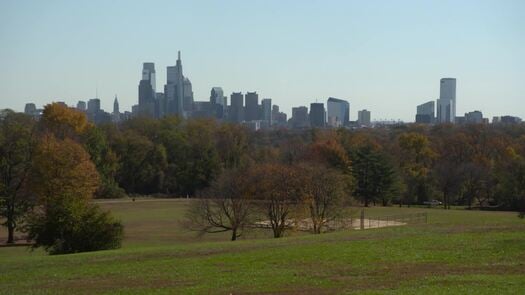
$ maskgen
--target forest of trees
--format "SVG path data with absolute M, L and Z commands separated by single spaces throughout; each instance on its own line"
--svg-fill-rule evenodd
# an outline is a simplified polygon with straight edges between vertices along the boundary
M 53 220 L 53 216 L 64 215 L 74 219 L 90 219 L 103 225 L 107 243 L 91 245 L 96 248 L 118 247 L 122 226 L 109 215 L 89 203 L 90 198 L 117 198 L 129 195 L 155 195 L 169 197 L 198 197 L 194 225 L 207 219 L 202 229 L 232 231 L 232 240 L 241 235 L 245 220 L 229 214 L 228 209 L 249 216 L 254 203 L 246 204 L 246 199 L 257 200 L 257 210 L 266 215 L 275 237 L 281 236 L 292 205 L 303 204 L 314 222 L 314 231 L 320 231 L 325 220 L 343 203 L 410 206 L 434 199 L 442 201 L 445 209 L 455 205 L 484 209 L 525 211 L 525 125 L 447 125 L 425 126 L 415 124 L 360 130 L 328 129 L 250 131 L 239 125 L 220 123 L 209 119 L 181 120 L 173 116 L 160 119 L 136 118 L 117 124 L 94 126 L 87 121 L 84 114 L 58 104 L 45 106 L 42 118 L 38 122 L 20 113 L 10 113 L 0 121 L 0 174 L 0 214 L 8 229 L 10 243 L 14 231 L 23 227 L 37 244 L 56 252 L 74 252 L 76 233 L 87 229 L 60 230 L 60 235 L 71 235 L 57 240 L 55 232 L 62 220 Z M 213 225 L 213 217 L 231 216 L 231 222 Z M 217 208 L 225 208 L 225 212 L 216 212 Z

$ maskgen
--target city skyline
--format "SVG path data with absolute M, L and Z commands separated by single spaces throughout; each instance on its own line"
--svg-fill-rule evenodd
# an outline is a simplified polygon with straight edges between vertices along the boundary
M 222 87 L 226 96 L 234 92 L 258 91 L 262 98 L 268 97 L 291 117 L 291 107 L 306 106 L 315 101 L 325 102 L 328 97 L 338 97 L 351 103 L 350 120 L 357 120 L 357 110 L 369 109 L 375 118 L 401 119 L 407 122 L 414 121 L 415 105 L 439 99 L 439 85 L 435 82 L 444 77 L 454 77 L 458 80 L 456 116 L 479 109 L 487 118 L 508 114 L 525 118 L 525 86 L 521 81 L 525 76 L 525 41 L 518 37 L 525 35 L 525 24 L 520 11 L 524 11 L 525 3 L 518 1 L 433 2 L 424 5 L 411 1 L 372 3 L 343 2 L 333 1 L 327 3 L 271 2 L 246 4 L 237 1 L 200 4 L 157 2 L 150 6 L 163 9 L 145 8 L 136 2 L 110 3 L 76 3 L 60 2 L 42 3 L 28 2 L 0 3 L 0 40 L 5 46 L 0 47 L 0 59 L 7 68 L 0 74 L 0 107 L 22 111 L 26 102 L 33 102 L 38 105 L 60 100 L 73 105 L 79 100 L 88 100 L 98 95 L 104 109 L 111 110 L 114 96 L 118 95 L 121 110 L 130 110 L 137 100 L 137 81 L 141 79 L 137 69 L 144 62 L 156 62 L 157 93 L 162 89 L 167 66 L 175 64 L 179 48 L 184 53 L 185 75 L 191 78 L 195 101 L 208 100 L 211 87 Z M 164 17 L 175 5 L 181 13 L 178 19 L 168 20 Z M 151 18 L 147 24 L 139 21 L 142 12 Z M 447 23 L 436 16 L 447 12 Z M 274 22 L 262 22 L 272 14 Z M 170 32 L 176 37 L 165 39 Z

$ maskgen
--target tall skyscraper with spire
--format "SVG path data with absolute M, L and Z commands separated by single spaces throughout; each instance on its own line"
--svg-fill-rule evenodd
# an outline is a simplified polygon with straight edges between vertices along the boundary
M 118 103 L 117 95 L 115 95 L 115 97 L 113 107 L 113 111 L 111 115 L 112 121 L 115 122 L 119 122 L 120 120 L 119 101 Z
M 119 110 L 119 104 L 118 99 L 116 94 L 115 97 L 113 107 L 113 112 L 114 114 L 118 114 L 120 113 Z
M 165 94 L 168 106 L 167 105 L 168 114 L 176 115 L 182 117 L 186 117 L 186 114 L 184 106 L 185 91 L 185 80 L 183 75 L 183 71 L 180 51 L 178 51 L 178 58 L 175 66 L 167 66 L 167 82 L 165 86 Z M 191 91 L 191 84 L 188 79 L 186 83 L 186 88 L 188 92 Z M 193 100 L 193 93 L 191 92 L 191 100 Z

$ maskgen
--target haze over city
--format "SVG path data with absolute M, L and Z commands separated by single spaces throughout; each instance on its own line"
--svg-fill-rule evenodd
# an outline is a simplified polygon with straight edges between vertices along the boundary
M 40 106 L 58 100 L 74 105 L 78 100 L 87 100 L 98 95 L 104 109 L 111 110 L 114 94 L 118 95 L 121 110 L 129 110 L 138 100 L 137 88 L 143 61 L 157 64 L 157 87 L 161 89 L 166 77 L 166 66 L 175 64 L 178 50 L 182 50 L 186 75 L 191 78 L 195 100 L 208 100 L 211 87 L 223 87 L 226 96 L 235 91 L 257 91 L 261 98 L 269 97 L 290 116 L 292 107 L 325 101 L 330 96 L 350 101 L 350 120 L 357 120 L 357 110 L 368 108 L 376 119 L 399 119 L 413 122 L 416 105 L 439 98 L 439 79 L 450 76 L 457 79 L 457 115 L 478 109 L 488 118 L 505 114 L 525 117 L 525 85 L 522 81 L 525 76 L 525 3 L 521 1 L 435 1 L 422 3 L 417 1 L 375 2 L 335 1 L 326 2 L 316 1 L 210 1 L 194 2 L 153 1 L 146 3 L 135 1 L 100 1 L 80 2 L 58 1 L 1 1 L 0 8 L 0 59 L 5 68 L 0 74 L 0 107 L 22 111 L 26 102 L 33 102 Z

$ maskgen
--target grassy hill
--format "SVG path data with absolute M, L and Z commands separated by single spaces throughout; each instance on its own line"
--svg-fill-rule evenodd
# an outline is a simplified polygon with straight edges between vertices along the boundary
M 180 221 L 189 203 L 185 200 L 130 201 L 105 202 L 100 205 L 110 210 L 125 223 L 126 238 L 122 249 L 70 255 L 50 256 L 41 251 L 30 252 L 24 247 L 0 248 L 0 294 L 69 294 L 73 293 L 166 294 L 219 294 L 272 293 L 305 294 L 361 293 L 368 294 L 441 294 L 446 293 L 467 294 L 517 294 L 525 290 L 525 220 L 517 218 L 515 213 L 392 207 L 367 209 L 368 215 L 385 215 L 421 212 L 428 212 L 429 224 L 423 224 L 358 231 L 349 230 L 317 235 L 293 233 L 282 239 L 270 239 L 270 233 L 259 231 L 235 242 L 228 241 L 228 234 L 198 236 L 181 228 Z

